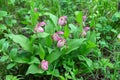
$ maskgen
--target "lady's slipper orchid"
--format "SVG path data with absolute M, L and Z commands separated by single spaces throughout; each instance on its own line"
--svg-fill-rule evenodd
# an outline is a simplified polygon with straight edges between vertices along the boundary
M 43 21 L 39 23 L 36 25 L 39 27 L 45 26 L 47 24 Z
M 48 70 L 48 61 L 44 60 L 42 60 L 41 64 L 41 68 L 44 70 Z
M 67 21 L 67 16 L 63 16 L 59 18 L 58 23 L 61 27 L 62 26 L 66 25 Z
M 82 33 L 82 36 L 86 36 L 87 35 L 87 31 L 90 30 L 90 27 L 85 27 Z
M 59 31 L 55 33 L 59 34 L 64 34 L 64 32 L 62 31 Z
M 34 31 L 37 32 L 44 32 L 44 29 L 41 27 L 46 25 L 46 23 L 44 22 L 45 21 L 38 23 L 35 28 Z
M 64 32 L 63 31 L 59 31 L 55 33 L 52 35 L 53 40 L 56 41 L 60 40 L 62 38 L 58 35 L 60 34 L 64 34 Z
M 43 21 L 38 24 L 41 26 L 45 26 L 47 24 Z
M 66 40 L 62 38 L 57 42 L 57 47 L 61 47 L 65 45 L 64 44 L 66 43 Z
M 35 27 L 34 31 L 35 29 L 35 32 L 44 32 L 44 29 L 41 27 Z
M 60 40 L 60 38 L 58 34 L 56 33 L 55 32 L 52 36 L 53 40 L 56 41 Z
M 90 27 L 85 27 L 84 30 L 86 31 L 90 30 Z

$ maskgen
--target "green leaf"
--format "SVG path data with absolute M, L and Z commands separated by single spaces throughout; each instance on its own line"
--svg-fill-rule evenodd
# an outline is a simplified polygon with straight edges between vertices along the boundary
M 64 27 L 64 37 L 67 38 L 69 37 L 69 29 L 67 25 L 65 26 Z
M 64 80 L 66 79 L 62 76 L 59 76 L 60 80 Z
M 11 58 L 15 58 L 17 54 L 18 49 L 17 48 L 13 48 L 10 52 L 9 55 Z
M 5 21 L 8 26 L 13 27 L 13 25 L 17 22 L 14 18 L 13 20 L 10 16 L 10 18 L 6 18 Z
M 47 22 L 47 25 L 45 27 L 45 32 L 52 34 L 55 32 L 54 23 L 53 25 L 49 19 Z
M 80 49 L 80 54 L 82 55 L 86 55 L 91 52 L 91 51 L 96 50 L 97 45 L 91 41 L 88 41 L 80 46 L 82 46 Z
M 14 61 L 18 63 L 29 63 L 30 61 L 30 59 L 26 57 L 20 56 L 19 57 L 15 57 Z
M 70 33 L 72 33 L 74 37 L 75 38 L 79 38 L 79 31 L 78 27 L 74 26 L 73 24 L 69 24 L 70 30 L 71 28 Z
M 9 2 L 7 3 L 14 5 L 15 4 L 15 0 L 9 0 Z
M 1 24 L 0 25 L 0 30 L 6 30 L 7 28 L 5 25 Z
M 4 80 L 20 80 L 16 78 L 18 77 L 11 75 L 6 75 L 6 79 Z
M 93 27 L 95 27 L 95 21 L 93 17 L 91 23 L 90 21 L 90 25 L 91 29 Z
M 5 44 L 5 39 L 1 39 L 0 42 L 0 51 L 2 48 L 4 42 Z
M 48 70 L 47 73 L 47 75 L 52 75 L 56 77 L 59 77 L 60 76 L 59 71 L 58 69 L 54 69 L 52 72 L 52 70 Z
M 0 62 L 4 62 L 10 57 L 6 56 L 3 56 L 0 58 Z
M 92 68 L 92 64 L 93 64 L 92 60 L 84 56 L 80 55 L 79 57 L 78 55 L 79 60 L 85 61 L 88 67 Z
M 117 30 L 113 29 L 110 30 L 115 33 L 116 34 L 117 34 Z
M 58 58 L 63 54 L 58 51 L 54 51 L 56 52 L 53 52 L 46 57 L 46 60 L 50 61 L 48 62 L 51 63 L 58 59 Z
M 109 59 L 102 58 L 99 63 L 100 63 L 101 67 L 107 67 L 114 68 L 114 66 L 110 61 Z
M 53 43 L 52 44 L 52 39 L 50 34 L 47 38 L 46 36 L 45 42 L 46 40 L 46 45 L 49 47 L 51 47 Z
M 82 11 L 77 11 L 75 12 L 76 20 L 79 24 L 82 20 Z
M 83 24 L 83 17 L 82 19 L 83 15 L 82 11 L 77 11 L 75 12 L 76 20 L 80 25 L 79 31 L 82 32 L 83 30 L 83 26 L 82 28 Z
M 48 15 L 56 27 L 57 27 L 57 24 L 58 18 L 54 15 L 50 13 L 45 13 L 45 15 Z
M 7 69 L 11 69 L 12 68 L 17 64 L 15 63 L 11 63 L 7 65 Z
M 95 43 L 96 43 L 96 35 L 95 31 L 90 32 L 90 30 L 87 34 L 86 39 L 87 37 L 87 40 L 91 41 Z
M 117 12 L 114 14 L 115 16 L 120 18 L 120 12 Z
M 37 33 L 37 37 L 40 38 L 45 38 L 49 36 L 49 33 L 44 32 L 42 33 Z
M 39 66 L 35 64 L 31 64 L 28 69 L 26 73 L 26 75 L 31 74 L 42 74 L 44 71 L 40 68 L 39 67 Z
M 29 64 L 34 64 L 32 63 L 40 64 L 40 62 L 38 58 L 33 56 L 31 57 L 30 58 Z
M 39 44 L 39 55 L 41 59 L 44 59 L 45 55 L 45 52 L 42 46 Z
M 67 42 L 67 47 L 69 48 L 66 48 L 62 51 L 66 54 L 68 54 L 73 51 L 77 49 L 78 49 L 85 39 L 83 38 L 79 39 L 72 39 L 68 41 Z
M 31 7 L 30 12 L 31 20 L 32 26 L 35 26 L 37 24 L 39 16 L 39 13 L 34 11 L 34 8 L 35 2 L 32 0 L 30 2 L 30 9 Z
M 78 30 L 78 28 L 72 24 L 69 24 L 70 30 L 71 28 L 70 32 L 73 33 L 77 32 Z
M 7 16 L 7 12 L 5 11 L 0 11 L 0 20 L 3 20 L 3 17 Z
M 114 64 L 109 62 L 107 65 L 108 67 L 113 68 L 114 68 Z
M 32 52 L 32 45 L 29 39 L 26 37 L 22 35 L 9 34 L 8 33 L 8 37 L 14 41 L 14 42 L 19 44 L 23 49 L 28 51 L 31 52 Z
M 0 17 L 4 17 L 8 14 L 7 13 L 6 11 L 0 11 Z
M 2 46 L 2 51 L 6 52 L 7 50 L 8 52 L 9 42 L 5 41 Z

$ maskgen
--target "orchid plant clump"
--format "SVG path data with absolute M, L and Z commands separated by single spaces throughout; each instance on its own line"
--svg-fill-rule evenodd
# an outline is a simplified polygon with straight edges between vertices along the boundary
M 32 36 L 31 34 L 30 37 L 27 37 L 23 35 L 11 34 L 5 35 L 7 36 L 16 43 L 20 45 L 23 50 L 23 51 L 18 53 L 23 54 L 24 54 L 25 50 L 29 56 L 29 58 L 25 58 L 27 57 L 25 56 L 22 58 L 21 59 L 22 55 L 17 55 L 16 53 L 15 57 L 12 57 L 13 61 L 15 61 L 19 63 L 25 63 L 29 64 L 29 67 L 26 73 L 26 75 L 31 74 L 40 74 L 45 72 L 45 71 L 51 74 L 54 74 L 50 72 L 50 71 L 56 63 L 54 63 L 60 60 L 58 59 L 63 59 L 65 56 L 66 55 L 70 54 L 76 50 L 78 50 L 79 52 L 80 45 L 85 45 L 83 44 L 87 36 L 87 33 L 90 29 L 90 27 L 86 27 L 81 31 L 80 32 L 79 27 L 69 25 L 67 22 L 68 17 L 67 16 L 63 16 L 58 19 L 57 17 L 52 14 L 44 14 L 50 16 L 52 21 L 51 24 L 49 19 L 47 22 L 47 20 L 39 22 L 36 22 L 35 27 L 30 29 L 34 29 L 33 30 Z M 84 16 L 83 22 L 84 21 L 86 20 Z M 73 34 L 76 34 L 77 32 L 78 34 L 74 36 Z M 31 70 L 33 69 L 37 70 L 35 71 Z M 53 76 L 58 76 L 58 74 L 57 74 Z M 55 20 L 53 19 L 52 19 L 54 16 Z M 37 12 L 34 13 L 37 14 Z M 92 46 L 91 50 L 93 48 Z M 62 55 L 63 57 L 63 58 L 61 57 Z M 56 68 L 57 70 L 57 65 Z M 50 26 L 51 25 L 53 26 Z M 78 37 L 75 37 L 76 36 Z
M 120 71 L 119 67 L 120 63 L 119 59 L 120 47 L 120 31 L 119 26 L 120 16 L 120 12 L 116 12 L 117 0 L 91 0 L 86 2 L 85 0 L 28 0 L 0 0 L 0 69 L 1 67 L 0 74 L 0 80 L 16 80 L 20 79 L 25 80 L 85 80 L 120 80 L 119 71 Z
M 58 31 L 52 34 L 51 37 L 53 41 L 54 42 L 55 42 L 57 47 L 60 48 L 61 48 L 65 45 L 67 45 L 66 39 L 64 37 L 64 32 L 65 31 L 62 30 Z M 40 22 L 37 24 L 36 25 L 34 29 L 35 32 L 38 33 L 42 33 L 46 31 L 44 29 L 43 26 L 47 26 L 47 23 L 43 21 L 41 22 Z M 59 18 L 58 21 L 58 25 L 61 27 L 68 27 L 64 25 L 67 25 L 67 16 L 63 16 Z M 48 70 L 49 69 L 48 65 L 49 61 L 45 60 L 42 60 L 41 64 L 41 68 L 44 70 Z M 85 27 L 82 32 L 81 36 L 85 36 L 84 37 L 87 35 L 87 31 L 90 30 L 90 27 Z M 86 21 L 86 16 L 83 16 L 83 21 Z M 68 35 L 68 37 L 69 37 L 69 36 Z M 57 42 L 57 43 L 56 44 L 56 42 Z

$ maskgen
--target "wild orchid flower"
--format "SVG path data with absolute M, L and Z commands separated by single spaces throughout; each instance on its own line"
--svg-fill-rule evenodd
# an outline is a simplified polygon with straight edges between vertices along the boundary
M 82 36 L 86 36 L 87 35 L 87 31 L 90 30 L 90 27 L 85 27 L 82 33 Z
M 65 45 L 64 44 L 66 43 L 66 40 L 58 35 L 63 34 L 65 33 L 63 31 L 59 31 L 55 33 L 52 35 L 53 40 L 56 41 L 57 41 L 57 47 L 61 47 Z
M 87 17 L 85 16 L 83 16 L 83 21 L 86 21 Z
M 57 47 L 63 47 L 65 45 L 66 41 L 64 38 L 61 38 L 57 43 Z
M 44 29 L 41 27 L 46 25 L 47 24 L 43 21 L 39 23 L 38 23 L 35 28 L 34 31 L 37 32 L 44 32 Z
M 39 27 L 35 27 L 34 31 L 37 32 L 44 32 L 44 29 L 42 27 L 38 26 Z
M 59 31 L 55 33 L 59 34 L 64 34 L 64 32 L 62 31 Z
M 53 40 L 56 41 L 60 40 L 62 38 L 58 35 L 60 34 L 64 34 L 64 32 L 63 31 L 59 31 L 55 33 L 52 35 Z
M 86 31 L 90 30 L 90 26 L 89 28 L 88 26 L 83 29 Z
M 38 24 L 41 26 L 41 27 L 46 25 L 47 24 L 43 21 Z
M 67 16 L 63 16 L 59 18 L 58 23 L 61 27 L 62 26 L 66 25 L 67 21 Z
M 48 61 L 44 60 L 42 60 L 41 64 L 41 68 L 44 70 L 48 70 Z
M 58 34 L 56 33 L 55 32 L 52 36 L 53 40 L 56 41 L 60 40 L 60 38 Z

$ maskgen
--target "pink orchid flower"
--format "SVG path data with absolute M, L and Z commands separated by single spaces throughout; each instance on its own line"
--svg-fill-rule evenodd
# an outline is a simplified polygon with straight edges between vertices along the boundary
M 41 22 L 40 22 L 36 25 L 39 27 L 45 26 L 47 24 L 43 21 Z
M 60 34 L 64 34 L 64 32 L 63 31 L 59 31 L 55 33 L 52 35 L 53 40 L 56 41 L 60 40 L 62 38 L 58 35 Z
M 66 25 L 67 21 L 67 16 L 63 16 L 59 18 L 58 23 L 61 27 L 62 26 Z
M 64 38 L 61 38 L 57 43 L 57 47 L 61 47 L 65 45 L 66 41 Z
M 38 23 L 35 28 L 34 31 L 37 32 L 44 32 L 44 29 L 41 27 L 46 25 L 47 24 L 43 21 L 39 23 Z
M 39 23 L 41 27 L 42 26 L 45 26 L 47 24 L 43 21 Z
M 86 36 L 87 35 L 87 31 L 90 30 L 90 27 L 85 27 L 82 33 L 82 36 Z
M 55 32 L 52 36 L 53 40 L 56 41 L 60 40 L 60 38 L 58 34 L 56 33 Z
M 44 32 L 44 29 L 41 27 L 35 27 L 34 31 L 37 32 Z
M 90 26 L 89 28 L 88 26 L 83 29 L 86 31 L 90 30 Z
M 59 34 L 64 34 L 64 32 L 62 31 L 59 31 L 55 33 Z
M 44 60 L 42 60 L 41 64 L 41 68 L 44 70 L 48 70 L 48 61 Z

